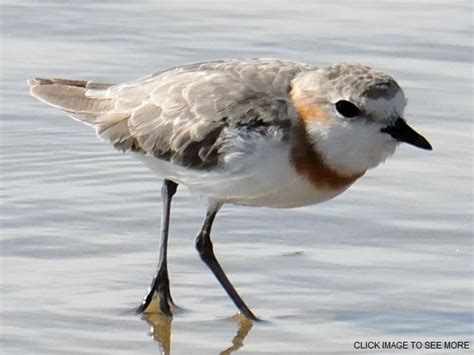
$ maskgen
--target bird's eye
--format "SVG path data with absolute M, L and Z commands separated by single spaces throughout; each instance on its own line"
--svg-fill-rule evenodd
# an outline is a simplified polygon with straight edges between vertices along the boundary
M 335 104 L 336 110 L 337 108 L 338 113 L 347 118 L 352 118 L 357 116 L 362 113 L 361 112 L 358 108 L 357 106 L 350 102 L 345 100 L 340 100 Z

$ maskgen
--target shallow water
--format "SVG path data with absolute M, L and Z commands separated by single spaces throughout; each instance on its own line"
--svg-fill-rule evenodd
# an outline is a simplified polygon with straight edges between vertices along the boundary
M 210 1 L 161 3 L 153 1 L 2 1 L 1 65 L 1 258 L 1 349 L 3 354 L 127 354 L 134 353 L 211 354 L 236 352 L 243 354 L 342 354 L 367 352 L 354 349 L 354 341 L 421 341 L 468 340 L 473 349 L 472 93 L 472 6 L 470 1 L 361 1 L 290 1 L 217 3 Z M 402 146 L 391 160 L 371 172 L 342 196 L 322 205 L 290 210 L 255 209 L 226 206 L 217 217 L 214 232 L 215 247 L 225 270 L 252 309 L 267 322 L 252 325 L 231 318 L 236 310 L 193 249 L 193 240 L 205 211 L 204 202 L 181 188 L 174 202 L 169 257 L 173 298 L 182 307 L 171 323 L 157 316 L 143 321 L 132 309 L 140 302 L 153 273 L 158 251 L 157 235 L 160 209 L 160 180 L 141 165 L 96 139 L 92 130 L 29 97 L 24 81 L 34 76 L 83 78 L 113 82 L 128 81 L 175 64 L 229 57 L 280 57 L 325 65 L 339 61 L 363 62 L 393 74 L 404 88 L 410 100 L 405 117 L 434 144 L 433 153 Z M 429 353 L 427 349 L 402 352 Z M 445 349 L 435 354 L 454 353 Z

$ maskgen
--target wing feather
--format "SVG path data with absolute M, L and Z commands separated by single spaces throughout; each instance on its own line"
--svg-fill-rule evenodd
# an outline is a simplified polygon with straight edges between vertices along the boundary
M 99 137 L 109 141 L 117 148 L 123 151 L 133 150 L 178 164 L 199 169 L 212 168 L 219 164 L 220 157 L 224 151 L 233 149 L 232 144 L 237 136 L 256 135 L 264 139 L 284 140 L 295 117 L 288 96 L 291 81 L 299 72 L 315 68 L 304 64 L 272 60 L 223 61 L 193 64 L 170 69 L 133 82 L 118 85 L 94 83 L 80 80 L 52 79 L 36 79 L 29 82 L 33 96 L 65 111 L 75 118 L 95 127 Z

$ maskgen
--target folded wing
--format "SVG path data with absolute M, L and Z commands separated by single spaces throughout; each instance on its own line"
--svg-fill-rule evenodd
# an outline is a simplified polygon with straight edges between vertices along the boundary
M 286 139 L 293 119 L 291 106 L 287 100 L 292 78 L 298 73 L 311 68 L 303 64 L 269 60 L 232 61 L 201 63 L 178 67 L 132 82 L 116 85 L 77 80 L 53 79 L 34 79 L 29 81 L 31 94 L 40 100 L 65 111 L 74 118 L 94 127 L 99 137 L 112 143 L 117 149 L 147 154 L 185 166 L 200 169 L 212 168 L 219 164 L 221 153 L 225 150 L 233 149 L 232 144 L 238 143 L 238 138 L 247 135 L 257 136 L 264 139 Z

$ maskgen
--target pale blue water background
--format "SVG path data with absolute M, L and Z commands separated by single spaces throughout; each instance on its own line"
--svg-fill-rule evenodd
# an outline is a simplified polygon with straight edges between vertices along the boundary
M 403 145 L 389 162 L 374 170 L 343 195 L 325 204 L 293 210 L 253 209 L 227 206 L 218 216 L 214 232 L 215 248 L 226 272 L 256 314 L 268 322 L 251 327 L 238 354 L 337 354 L 366 353 L 353 348 L 354 341 L 385 340 L 470 340 L 473 349 L 473 241 L 472 18 L 472 1 L 224 1 L 1 1 L 1 219 L 1 330 L 0 349 L 2 354 L 157 354 L 170 338 L 171 354 L 216 354 L 229 348 L 240 324 L 228 318 L 236 313 L 233 305 L 194 251 L 193 240 L 205 211 L 204 202 L 181 189 L 174 203 L 169 252 L 172 290 L 175 301 L 186 309 L 174 317 L 169 334 L 164 326 L 154 325 L 154 340 L 149 324 L 131 312 L 141 299 L 152 276 L 157 258 L 160 181 L 141 165 L 96 139 L 92 130 L 29 97 L 25 80 L 38 75 L 118 82 L 134 79 L 175 64 L 231 57 L 280 57 L 324 65 L 339 61 L 363 62 L 391 73 L 404 88 L 409 99 L 406 118 L 434 144 L 433 153 Z M 431 353 L 427 349 L 400 353 Z M 436 354 L 459 353 L 437 349 Z M 249 329 L 242 328 L 239 338 Z

